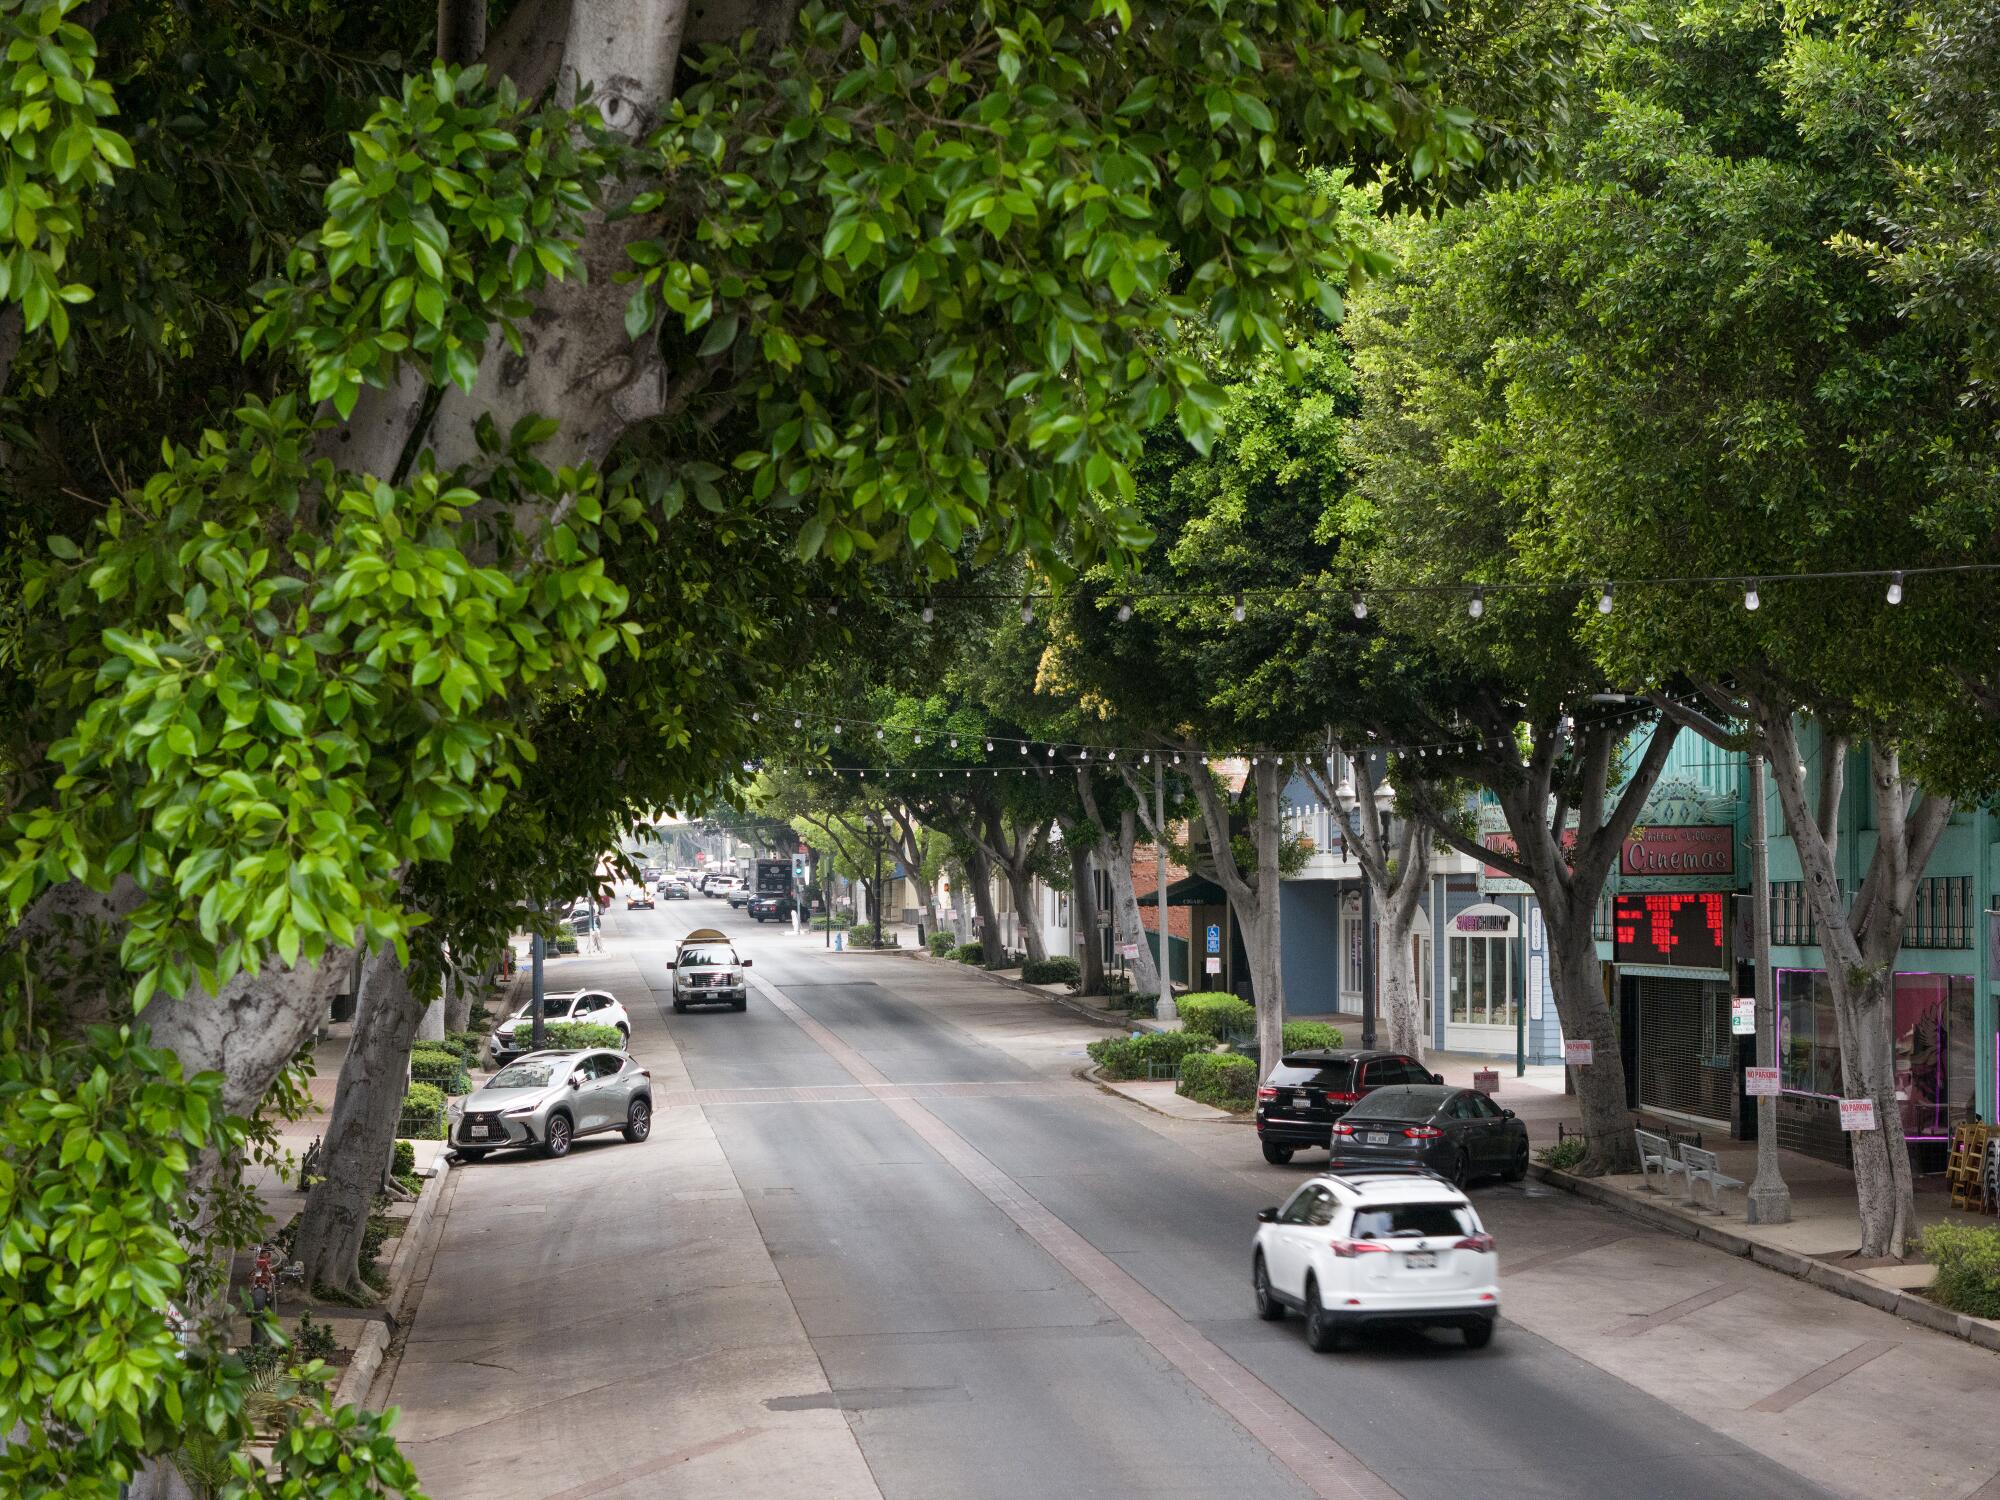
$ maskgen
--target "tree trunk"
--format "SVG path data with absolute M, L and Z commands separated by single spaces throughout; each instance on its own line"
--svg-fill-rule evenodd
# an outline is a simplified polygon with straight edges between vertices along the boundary
M 446 1033 L 462 1032 L 469 1029 L 474 990 L 483 985 L 483 979 L 454 964 L 447 968 L 444 989 Z
M 975 848 L 966 855 L 967 882 L 977 916 L 978 940 L 982 946 L 982 965 L 991 971 L 1004 967 L 1000 928 L 993 893 L 991 861 L 982 850 Z
M 1014 902 L 1021 942 L 1028 961 L 1039 963 L 1047 960 L 1046 944 L 1033 893 L 1033 880 L 1026 857 L 1005 864 L 1005 873 Z
M 414 1041 L 443 1041 L 447 1030 L 445 995 L 441 992 L 424 1009 L 417 1026 Z
M 1191 779 L 1207 834 L 1213 873 L 1223 887 L 1245 939 L 1251 975 L 1261 1073 L 1266 1077 L 1281 1062 L 1284 1007 L 1279 899 L 1280 794 L 1279 770 L 1276 761 L 1264 761 L 1252 769 L 1258 804 L 1250 826 L 1256 866 L 1248 877 L 1238 868 L 1232 846 L 1229 812 L 1211 776 L 1198 768 Z
M 1073 912 L 1082 937 L 1079 959 L 1080 971 L 1079 994 L 1100 995 L 1105 992 L 1105 974 L 1099 931 L 1099 915 L 1091 850 L 1077 839 L 1069 842 L 1073 889 L 1072 896 Z
M 1424 1024 L 1411 940 L 1421 892 L 1429 877 L 1428 840 L 1413 840 L 1417 853 L 1412 865 L 1396 872 L 1394 884 L 1377 885 L 1373 896 L 1379 923 L 1386 913 L 1387 937 L 1378 950 L 1378 970 L 1385 988 L 1383 1010 L 1387 1021 L 1389 1046 L 1422 1060 L 1429 1040 Z
M 392 1150 L 406 1084 L 411 1043 L 426 1006 L 410 989 L 407 972 L 397 963 L 394 948 L 386 944 L 369 956 L 351 1044 L 339 1077 L 332 1116 L 324 1142 L 324 1178 L 311 1190 L 300 1216 L 294 1256 L 305 1264 L 307 1285 L 371 1298 L 375 1293 L 361 1279 L 360 1262 L 367 1221 Z
M 1582 1170 L 1593 1175 L 1637 1171 L 1638 1161 L 1627 1102 L 1616 1020 L 1604 996 L 1601 968 L 1592 929 L 1595 897 L 1581 913 L 1565 914 L 1543 902 L 1542 909 L 1549 947 L 1550 984 L 1566 1039 L 1593 1043 L 1593 1063 L 1569 1069 L 1589 1143 L 1589 1155 Z
M 1133 945 L 1137 951 L 1129 963 L 1134 993 L 1145 995 L 1158 994 L 1159 972 L 1142 918 L 1132 875 L 1132 860 L 1137 842 L 1137 821 L 1135 813 L 1129 808 L 1121 814 L 1117 848 L 1109 870 L 1116 938 L 1120 943 Z

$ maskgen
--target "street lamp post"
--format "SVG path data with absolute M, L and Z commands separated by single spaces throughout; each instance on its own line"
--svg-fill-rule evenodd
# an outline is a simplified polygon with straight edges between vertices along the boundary
M 1756 1052 L 1760 1070 L 1778 1066 L 1775 1008 L 1770 960 L 1770 892 L 1764 755 L 1755 747 L 1749 752 L 1753 894 L 1753 958 L 1756 1005 Z M 1757 1098 L 1757 1170 L 1748 1194 L 1747 1221 L 1760 1224 L 1784 1224 L 1792 1219 L 1789 1189 L 1783 1179 L 1776 1151 L 1776 1097 L 1763 1095 Z
M 545 1043 L 544 1020 L 544 966 L 545 940 L 539 932 L 531 936 L 532 973 L 531 984 L 531 1050 L 541 1050 Z
M 1361 900 L 1360 923 L 1362 1002 L 1362 1047 L 1369 1050 L 1376 1046 L 1378 1021 L 1377 964 L 1373 883 L 1357 856 L 1356 863 L 1361 872 Z M 1336 801 L 1343 815 L 1354 819 L 1354 838 L 1363 838 L 1359 815 L 1360 798 L 1351 777 L 1344 778 L 1335 789 Z M 1385 781 L 1374 787 L 1372 799 L 1379 814 L 1386 815 L 1394 800 L 1394 790 Z
M 1170 972 L 1170 939 L 1164 809 L 1164 757 L 1155 763 L 1154 807 L 1154 828 L 1156 840 L 1156 885 L 1158 944 L 1157 952 L 1159 987 L 1156 1003 L 1156 1019 L 1164 1023 L 1175 1019 Z M 1190 948 L 1190 969 L 1193 956 Z

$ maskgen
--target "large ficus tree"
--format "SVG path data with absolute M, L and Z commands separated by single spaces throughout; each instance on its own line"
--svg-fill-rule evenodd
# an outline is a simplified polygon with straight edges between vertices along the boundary
M 751 513 L 787 534 L 795 561 L 896 560 L 934 576 L 1013 550 L 1057 569 L 1144 543 L 1130 472 L 1145 430 L 1170 420 L 1198 446 L 1215 430 L 1217 396 L 1182 340 L 1195 331 L 1223 355 L 1276 347 L 1288 308 L 1338 305 L 1356 251 L 1305 168 L 1338 152 L 1445 174 L 1477 147 L 1405 49 L 1354 13 L 1307 1 L 795 4 L 780 0 L 522 0 L 475 60 L 487 7 L 251 0 L 227 7 L 2 0 L 0 354 L 7 364 L 5 601 L 6 780 L 10 1036 L 0 1075 L 0 1200 L 9 1226 L 0 1271 L 0 1489 L 108 1495 L 181 1443 L 188 1422 L 240 1437 L 241 1369 L 219 1353 L 214 1297 L 201 1299 L 185 1359 L 166 1318 L 192 1267 L 221 1262 L 238 1220 L 209 1212 L 247 1129 L 362 946 L 403 946 L 424 920 L 412 872 L 452 857 L 510 804 L 548 702 L 604 692 L 617 659 L 675 647 L 708 624 L 706 594 L 647 609 L 643 560 L 669 527 Z M 409 1482 L 375 1417 L 299 1425 L 273 1476 L 241 1459 L 246 1484 L 276 1493 L 372 1493 Z

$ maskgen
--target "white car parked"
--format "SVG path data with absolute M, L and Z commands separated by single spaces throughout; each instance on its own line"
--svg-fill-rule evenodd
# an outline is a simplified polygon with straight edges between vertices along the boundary
M 629 1043 L 631 1024 L 628 1013 L 619 1001 L 606 991 L 581 990 L 564 993 L 544 993 L 544 1023 L 566 1021 L 616 1027 L 622 1037 L 621 1046 Z M 531 1007 L 524 1007 L 495 1028 L 492 1045 L 496 1060 L 501 1062 L 530 1050 L 532 1031 Z
M 1385 1324 L 1457 1327 L 1472 1349 L 1490 1343 L 1499 1309 L 1496 1250 L 1465 1193 L 1429 1173 L 1398 1172 L 1325 1174 L 1305 1182 L 1282 1207 L 1261 1210 L 1253 1251 L 1252 1282 L 1259 1317 L 1276 1322 L 1291 1308 L 1304 1314 L 1307 1346 L 1321 1352 L 1337 1348 L 1350 1330 Z

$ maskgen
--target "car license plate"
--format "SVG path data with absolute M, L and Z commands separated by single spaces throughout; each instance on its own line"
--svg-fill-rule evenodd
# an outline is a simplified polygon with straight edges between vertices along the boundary
M 1387 1145 L 1390 1137 L 1385 1133 L 1378 1133 L 1372 1132 L 1365 1135 L 1366 1142 L 1371 1145 Z
M 480 1126 L 470 1129 L 467 1133 L 470 1139 L 484 1140 L 493 1138 L 495 1132 L 487 1127 Z
M 1436 1262 L 1436 1252 L 1429 1250 L 1418 1250 L 1406 1252 L 1406 1265 L 1413 1269 L 1420 1268 L 1426 1269 L 1434 1267 Z

